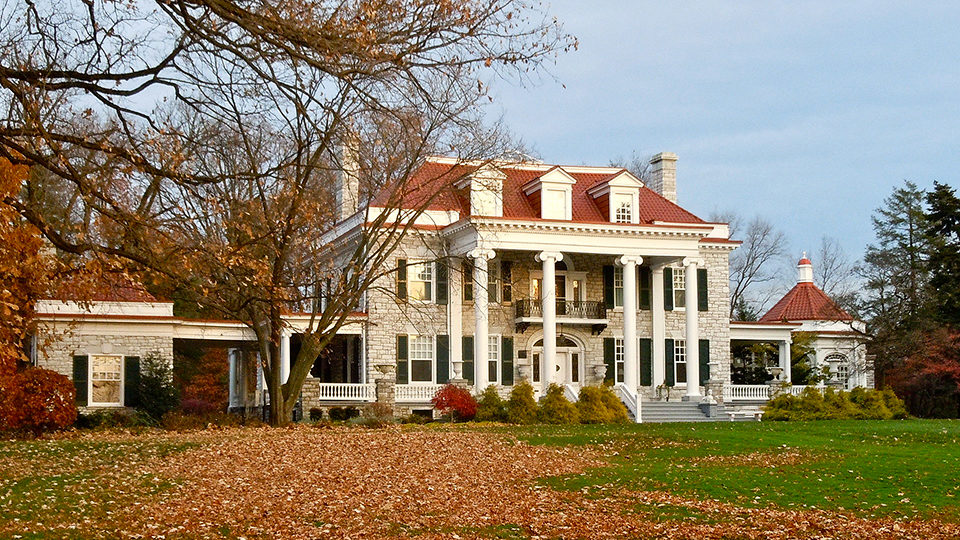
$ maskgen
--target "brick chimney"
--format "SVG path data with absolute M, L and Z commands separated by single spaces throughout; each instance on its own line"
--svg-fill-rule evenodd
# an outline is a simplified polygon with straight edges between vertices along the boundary
M 650 161 L 652 168 L 647 186 L 668 200 L 675 203 L 677 202 L 676 180 L 676 167 L 677 155 L 671 152 L 662 152 L 652 157 Z

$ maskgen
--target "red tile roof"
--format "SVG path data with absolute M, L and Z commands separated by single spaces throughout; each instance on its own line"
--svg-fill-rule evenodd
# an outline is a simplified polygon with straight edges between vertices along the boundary
M 761 318 L 760 322 L 818 320 L 843 321 L 852 321 L 853 317 L 838 306 L 820 289 L 811 282 L 800 282 L 790 291 Z
M 468 189 L 457 190 L 453 184 L 476 171 L 478 167 L 466 165 L 453 165 L 431 161 L 420 167 L 403 188 L 403 208 L 417 208 L 425 204 L 427 210 L 458 211 L 464 216 L 469 215 L 470 206 Z M 503 187 L 503 218 L 524 220 L 540 219 L 540 209 L 533 206 L 520 188 L 527 183 L 546 174 L 551 168 L 540 165 L 533 167 L 522 164 L 508 164 L 499 168 L 506 176 Z M 594 200 L 587 192 L 591 188 L 620 174 L 622 170 L 611 173 L 609 168 L 596 168 L 597 172 L 576 172 L 560 167 L 577 181 L 572 187 L 572 221 L 582 223 L 607 223 Z M 640 224 L 650 224 L 655 221 L 700 224 L 706 222 L 648 188 L 644 187 L 640 189 L 638 216 Z M 386 188 L 371 202 L 371 206 L 389 207 L 396 205 L 397 194 Z M 570 168 L 580 170 L 585 168 L 580 166 Z

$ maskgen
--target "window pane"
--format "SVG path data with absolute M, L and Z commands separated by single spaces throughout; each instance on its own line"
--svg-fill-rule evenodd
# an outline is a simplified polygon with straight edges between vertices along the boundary
M 122 358 L 118 356 L 91 356 L 92 403 L 120 404 L 121 400 Z
M 677 383 L 686 383 L 686 357 L 685 340 L 674 340 L 674 353 L 675 375 L 675 379 Z
M 411 380 L 417 382 L 432 382 L 432 362 L 428 361 L 411 361 Z
M 418 264 L 409 265 L 408 270 L 409 279 L 408 282 L 408 296 L 411 300 L 432 301 L 433 278 L 433 263 L 420 263 Z
M 615 364 L 616 366 L 615 383 L 624 383 L 624 361 L 625 355 L 624 342 L 622 338 L 615 338 Z
M 614 217 L 614 222 L 619 223 L 631 223 L 632 219 L 632 199 L 631 195 L 619 194 L 615 196 L 614 203 L 615 214 Z
M 433 378 L 433 338 L 428 336 L 418 336 L 410 340 L 409 348 L 409 352 L 411 363 L 411 381 L 418 382 L 432 382 Z
M 675 308 L 685 308 L 685 268 L 673 268 L 673 280 L 674 304 Z
M 618 266 L 614 268 L 614 284 L 615 306 L 618 307 L 622 307 L 623 305 L 624 294 L 623 289 L 624 284 L 623 281 L 623 268 Z
M 491 383 L 496 383 L 499 379 L 499 340 L 498 336 L 489 336 L 488 347 L 488 381 Z

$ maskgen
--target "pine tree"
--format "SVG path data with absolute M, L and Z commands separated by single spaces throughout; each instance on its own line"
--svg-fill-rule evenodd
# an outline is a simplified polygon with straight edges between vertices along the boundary
M 953 326 L 960 325 L 960 201 L 952 187 L 935 182 L 933 191 L 927 194 L 926 201 L 929 207 L 927 215 L 927 231 L 931 248 L 928 264 L 932 298 L 937 319 L 942 323 Z

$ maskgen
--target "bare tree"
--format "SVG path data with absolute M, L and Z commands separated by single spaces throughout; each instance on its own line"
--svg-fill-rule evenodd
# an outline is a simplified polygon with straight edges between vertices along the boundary
M 364 213 L 364 204 L 375 192 L 387 192 L 384 205 L 399 209 L 416 188 L 405 183 L 425 154 L 440 152 L 467 160 L 495 154 L 498 148 L 482 125 L 483 78 L 488 73 L 523 77 L 556 52 L 576 45 L 555 22 L 515 0 L 463 0 L 439 3 L 419 0 L 250 2 L 173 0 L 165 2 L 8 2 L 0 8 L 0 148 L 0 156 L 35 169 L 23 192 L 2 199 L 65 253 L 126 260 L 210 309 L 245 322 L 256 334 L 271 401 L 271 421 L 286 423 L 313 359 L 347 321 L 346 314 L 384 271 L 381 264 L 408 230 L 401 220 L 387 220 L 388 213 Z M 333 186 L 344 169 L 353 170 L 361 190 L 357 204 L 364 218 L 350 245 L 329 244 L 337 218 Z M 285 314 L 294 306 L 308 307 L 311 322 L 286 384 L 281 383 L 279 348 Z M 418 203 L 404 216 L 409 222 L 438 195 L 414 194 Z M 338 149 L 346 144 L 358 149 L 346 162 Z M 334 250 L 336 268 L 317 266 Z
M 625 168 L 632 174 L 642 181 L 646 181 L 649 176 L 651 167 L 649 163 L 651 156 L 642 154 L 634 149 L 628 157 L 619 156 L 609 162 L 609 166 Z
M 842 246 L 836 238 L 823 236 L 814 263 L 814 279 L 818 286 L 842 308 L 851 314 L 856 314 L 859 309 L 859 299 L 856 267 L 850 260 Z
M 775 281 L 778 275 L 775 267 L 787 252 L 785 235 L 774 228 L 771 222 L 759 216 L 753 218 L 744 228 L 741 237 L 740 230 L 742 221 L 740 217 L 731 212 L 715 212 L 710 216 L 711 221 L 731 223 L 731 238 L 742 240 L 742 244 L 731 256 L 730 264 L 731 318 L 735 316 L 735 309 L 743 310 L 746 305 L 756 310 L 770 299 L 770 291 L 759 291 L 757 287 Z

